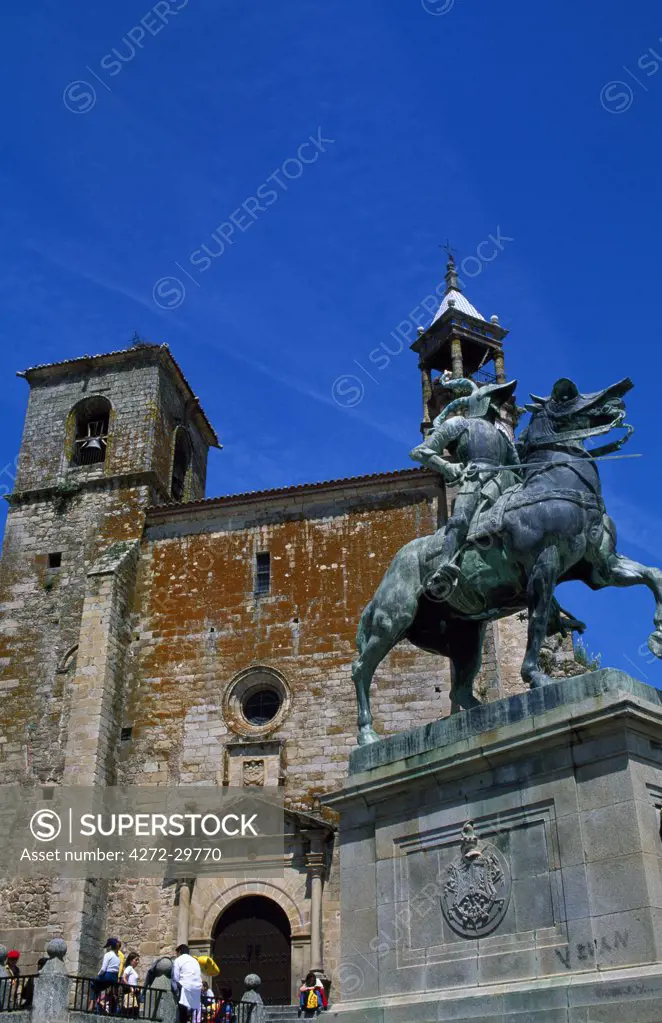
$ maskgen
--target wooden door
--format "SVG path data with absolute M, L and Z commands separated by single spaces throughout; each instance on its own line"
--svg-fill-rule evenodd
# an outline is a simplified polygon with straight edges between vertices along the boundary
M 245 989 L 244 980 L 247 973 L 257 973 L 261 979 L 260 994 L 266 1004 L 289 1005 L 291 1000 L 291 946 L 289 922 L 285 913 L 274 901 L 262 896 L 247 896 L 232 904 L 220 919 L 214 935 L 213 956 L 220 969 L 220 975 L 214 979 L 214 988 L 217 993 L 223 988 L 231 988 L 233 1000 L 239 1000 Z

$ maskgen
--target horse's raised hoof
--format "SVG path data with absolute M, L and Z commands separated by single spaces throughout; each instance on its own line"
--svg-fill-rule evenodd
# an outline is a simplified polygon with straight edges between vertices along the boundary
M 655 656 L 662 659 L 662 630 L 656 631 L 651 634 L 648 641 L 648 647 Z
M 359 746 L 366 745 L 379 741 L 379 737 L 371 726 L 366 725 L 361 727 L 358 732 L 357 739 Z
M 472 693 L 464 694 L 455 694 L 451 692 L 450 696 L 451 704 L 451 713 L 457 713 L 461 711 L 473 709 L 474 707 L 481 706 L 481 701 L 476 698 Z
M 566 636 L 576 631 L 579 635 L 583 635 L 587 628 L 586 623 L 583 622 L 570 616 L 562 616 L 560 620 L 560 628 L 562 636 Z
M 529 679 L 529 685 L 531 689 L 536 689 L 554 683 L 557 679 L 552 678 L 543 672 L 539 671 L 533 671 Z

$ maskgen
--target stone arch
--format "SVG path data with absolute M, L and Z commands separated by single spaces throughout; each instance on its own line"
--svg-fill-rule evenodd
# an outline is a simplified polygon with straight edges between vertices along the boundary
M 189 496 L 193 453 L 193 442 L 189 431 L 185 426 L 179 425 L 174 430 L 172 442 L 170 485 L 171 496 L 175 502 L 185 501 Z
M 113 408 L 111 401 L 104 395 L 92 394 L 78 401 L 70 410 L 67 419 L 65 448 L 67 459 L 73 465 L 99 464 L 106 461 L 108 444 L 112 430 Z
M 208 938 L 212 933 L 224 911 L 235 902 L 248 895 L 258 895 L 271 899 L 279 905 L 288 918 L 293 938 L 304 936 L 309 934 L 309 922 L 301 911 L 294 898 L 285 890 L 267 879 L 260 881 L 238 881 L 217 892 L 215 896 L 205 886 L 201 886 L 200 899 L 204 898 L 207 904 L 197 929 L 201 938 Z M 200 881 L 194 889 L 192 902 L 195 903 Z

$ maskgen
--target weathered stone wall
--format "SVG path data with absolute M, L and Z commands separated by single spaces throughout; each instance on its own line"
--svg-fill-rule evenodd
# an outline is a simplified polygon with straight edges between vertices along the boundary
M 0 625 L 0 760 L 5 781 L 25 784 L 62 783 L 68 739 L 71 735 L 77 661 L 88 569 L 98 553 L 118 539 L 141 532 L 143 508 L 151 495 L 148 487 L 119 488 L 112 485 L 102 492 L 83 492 L 73 496 L 60 511 L 47 499 L 35 499 L 16 505 L 9 513 L 2 566 L 2 599 Z M 40 928 L 58 917 L 58 898 L 53 902 L 50 880 L 0 880 L 0 920 L 4 928 Z M 26 931 L 19 946 L 30 951 L 43 951 L 43 934 Z M 48 552 L 62 552 L 61 568 L 48 570 Z M 113 750 L 119 743 L 119 724 L 112 735 Z
M 82 616 L 80 640 L 68 725 L 63 784 L 73 786 L 99 786 L 116 783 L 116 767 L 128 648 L 130 643 L 130 624 L 138 547 L 137 540 L 114 543 L 90 568 Z M 70 955 L 77 969 L 94 971 L 103 939 L 108 884 L 97 880 L 68 880 L 53 899 L 52 917 L 61 921 L 64 934 L 69 934 Z
M 0 919 L 2 927 L 2 939 L 11 945 L 6 933 L 15 929 L 30 927 L 44 927 L 49 923 L 50 915 L 51 884 L 49 879 L 32 878 L 19 880 L 8 878 L 0 878 Z
M 157 877 L 108 882 L 107 929 L 109 934 L 120 935 L 125 949 L 129 951 L 138 951 L 143 958 L 143 964 L 159 954 L 172 954 L 175 945 L 176 925 L 176 911 L 174 907 L 175 885 L 165 888 Z
M 416 472 L 403 478 L 358 481 L 271 499 L 267 496 L 173 512 L 151 511 L 141 553 L 136 599 L 131 676 L 122 725 L 133 730 L 131 740 L 123 744 L 119 772 L 122 784 L 225 784 L 229 779 L 228 743 L 241 741 L 240 753 L 254 749 L 269 762 L 269 750 L 278 748 L 282 787 L 288 806 L 319 813 L 319 795 L 337 787 L 346 774 L 349 749 L 356 743 L 356 704 L 350 673 L 357 621 L 392 557 L 404 543 L 437 527 L 440 491 L 434 476 Z M 380 666 L 372 696 L 377 730 L 385 735 L 449 713 L 449 673 L 446 661 L 403 643 Z M 109 927 L 114 919 L 127 940 L 154 955 L 173 946 L 174 919 L 170 895 L 146 881 L 112 888 L 109 900 Z M 234 710 L 227 694 L 235 678 L 251 666 L 264 666 L 277 673 L 287 689 L 287 711 L 276 727 L 252 728 Z M 197 883 L 192 902 L 191 941 L 209 942 L 213 925 L 223 907 L 223 891 L 235 882 Z M 335 857 L 325 884 L 323 920 L 326 969 L 332 969 L 337 959 L 339 896 Z M 309 926 L 306 870 L 293 864 L 272 887 L 284 905 L 297 906 L 300 930 Z M 261 598 L 254 595 L 254 555 L 265 550 L 271 554 L 271 591 Z
M 159 350 L 132 351 L 98 361 L 28 371 L 31 388 L 15 489 L 10 502 L 0 573 L 0 765 L 5 783 L 62 783 L 67 759 L 69 784 L 111 781 L 120 744 L 121 694 L 117 679 L 123 680 L 130 639 L 133 578 L 120 579 L 120 592 L 98 563 L 117 542 L 136 542 L 142 533 L 145 507 L 168 497 L 171 471 L 172 439 L 176 425 L 186 423 L 194 448 L 190 495 L 203 496 L 207 446 L 198 429 L 197 416 L 170 365 L 170 357 Z M 18 947 L 42 954 L 44 925 L 54 931 L 77 920 L 76 933 L 69 935 L 73 958 L 77 960 L 82 920 L 95 921 L 98 928 L 104 927 L 104 887 L 94 882 L 64 882 L 0 880 L 0 926 L 23 935 Z M 80 399 L 102 394 L 112 404 L 107 455 L 103 463 L 73 467 L 73 409 Z M 97 967 L 98 935 L 87 939 L 87 953 Z M 62 556 L 59 567 L 49 567 L 49 553 Z M 99 689 L 104 688 L 104 700 L 95 701 Z
M 145 486 L 122 487 L 112 483 L 107 486 L 78 492 L 59 505 L 47 497 L 14 502 L 8 517 L 0 576 L 0 754 L 6 782 L 40 783 L 61 780 L 87 572 L 97 557 L 115 541 L 140 537 L 144 507 L 150 499 L 151 489 Z M 48 554 L 61 552 L 61 568 L 48 569 Z
M 153 467 L 159 478 L 167 482 L 169 492 L 173 463 L 175 430 L 179 425 L 186 428 L 192 447 L 191 465 L 183 497 L 184 501 L 196 501 L 205 498 L 208 445 L 203 438 L 196 424 L 195 418 L 191 416 L 189 406 L 183 403 L 180 389 L 164 366 L 160 366 L 158 382 L 158 395 L 154 425 Z
M 345 775 L 348 747 L 355 743 L 356 721 L 355 693 L 350 674 L 357 620 L 394 554 L 406 541 L 436 528 L 436 500 L 427 484 L 408 482 L 379 494 L 377 485 L 363 498 L 349 487 L 341 495 L 317 494 L 318 505 L 306 515 L 295 507 L 280 509 L 274 521 L 254 522 L 250 516 L 266 514 L 260 501 L 225 509 L 219 504 L 168 524 L 169 536 L 156 523 L 149 525 L 141 554 L 136 611 L 135 674 L 123 724 L 134 729 L 130 749 L 123 754 L 123 777 L 128 783 L 224 783 L 224 740 L 240 737 L 250 740 L 266 737 L 286 743 L 284 791 L 290 805 L 311 810 L 319 794 L 332 788 Z M 448 710 L 448 671 L 445 661 L 404 644 L 390 655 L 377 673 L 373 702 L 377 730 L 388 733 L 436 718 Z M 252 665 L 265 665 L 281 674 L 290 693 L 289 710 L 280 725 L 256 731 L 237 718 L 228 722 L 223 705 L 233 678 Z M 269 595 L 254 596 L 254 560 L 259 550 L 271 553 L 272 579 Z
M 525 687 L 520 674 L 527 641 L 528 620 L 526 614 L 519 613 L 500 620 L 494 624 L 495 646 L 496 657 L 498 665 L 499 692 L 490 699 L 507 697 L 523 691 Z

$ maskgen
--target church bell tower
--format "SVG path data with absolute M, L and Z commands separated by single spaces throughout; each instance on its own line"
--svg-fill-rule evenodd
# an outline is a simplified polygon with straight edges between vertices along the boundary
M 410 348 L 418 354 L 422 379 L 423 416 L 420 429 L 424 436 L 428 432 L 434 419 L 449 401 L 449 393 L 444 391 L 445 379 L 467 377 L 479 384 L 506 382 L 503 342 L 509 331 L 500 326 L 497 316 L 492 316 L 488 323 L 462 291 L 454 258 L 450 253 L 445 278 L 446 285 L 444 296 L 430 326 L 421 332 Z M 507 422 L 514 419 L 515 408 L 506 411 Z M 440 376 L 433 378 L 435 370 Z

